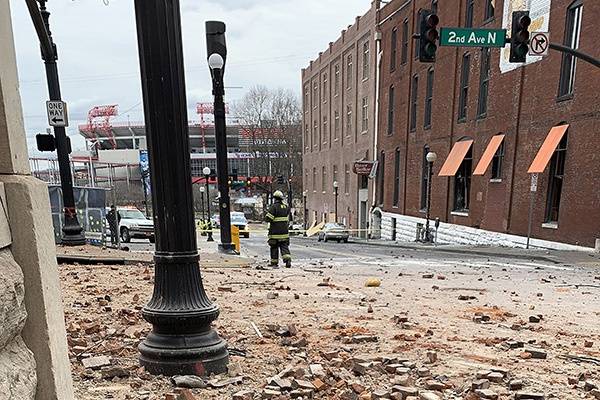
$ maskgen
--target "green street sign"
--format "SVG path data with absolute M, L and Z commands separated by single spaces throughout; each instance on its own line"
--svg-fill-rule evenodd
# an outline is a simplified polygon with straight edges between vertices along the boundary
M 504 47 L 506 43 L 506 30 L 502 29 L 488 29 L 466 28 L 447 28 L 445 27 L 440 29 L 440 46 L 473 47 Z

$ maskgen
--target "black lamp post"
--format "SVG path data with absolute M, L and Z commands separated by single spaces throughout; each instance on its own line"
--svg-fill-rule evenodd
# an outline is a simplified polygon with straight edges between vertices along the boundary
M 335 223 L 339 222 L 338 221 L 338 186 L 339 186 L 337 181 L 335 181 L 333 182 L 334 194 L 334 203 L 335 219 Z
M 228 353 L 226 343 L 210 325 L 219 316 L 219 307 L 211 302 L 204 289 L 199 265 L 194 218 L 189 141 L 179 0 L 134 0 L 147 138 L 152 190 L 153 209 L 156 239 L 154 292 L 151 299 L 142 311 L 142 316 L 153 325 L 152 331 L 139 346 L 141 364 L 150 374 L 170 376 L 179 375 L 221 373 L 227 371 Z
M 206 31 L 208 63 L 211 72 L 213 89 L 214 103 L 214 113 L 216 144 L 217 177 L 218 183 L 219 195 L 220 234 L 221 242 L 218 248 L 223 252 L 234 254 L 235 248 L 231 236 L 230 204 L 228 177 L 229 178 L 228 170 L 226 124 L 224 96 L 224 80 L 225 60 L 227 52 L 225 41 L 225 23 L 217 21 L 206 21 Z
M 306 189 L 303 193 L 303 197 L 304 219 L 304 236 L 308 235 L 307 234 L 306 231 L 308 228 L 308 218 L 307 199 L 307 193 Z
M 204 222 L 206 219 L 206 212 L 204 204 L 204 199 L 205 187 L 201 185 L 199 189 L 201 198 L 200 197 L 201 203 L 201 218 Z
M 69 155 L 71 151 L 71 146 L 64 127 L 55 126 L 54 129 L 55 143 L 59 167 L 60 179 L 63 201 L 63 209 L 64 221 L 61 239 L 62 244 L 72 246 L 85 244 L 85 236 L 77 217 L 73 189 L 73 183 Z M 49 95 L 49 99 L 53 101 L 61 101 L 61 92 L 57 64 L 57 48 L 53 41 L 49 24 L 50 15 L 45 6 L 46 0 L 38 0 L 40 6 L 39 10 L 34 0 L 28 0 L 27 4 L 41 44 L 42 55 L 45 65 Z
M 209 167 L 204 167 L 203 172 L 205 179 L 206 196 L 207 210 L 208 227 L 207 242 L 214 242 L 213 236 L 212 229 L 212 220 L 210 208 L 210 202 L 211 204 L 210 195 L 209 181 L 211 170 Z
M 433 164 L 437 159 L 437 154 L 433 152 L 427 152 L 426 159 L 428 163 L 427 197 L 426 198 L 426 214 L 425 237 L 425 242 L 432 242 L 433 238 L 430 232 L 430 219 L 431 197 L 432 184 L 433 168 Z

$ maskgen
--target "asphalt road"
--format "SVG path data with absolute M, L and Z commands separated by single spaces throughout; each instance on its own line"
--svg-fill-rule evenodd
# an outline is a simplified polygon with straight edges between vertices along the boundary
M 299 265 L 320 265 L 326 263 L 330 265 L 366 267 L 396 267 L 401 268 L 408 264 L 418 265 L 424 268 L 438 268 L 462 266 L 477 268 L 504 269 L 518 270 L 524 273 L 535 270 L 573 270 L 569 266 L 559 265 L 549 262 L 517 259 L 508 257 L 483 255 L 468 253 L 455 253 L 439 252 L 434 249 L 424 248 L 415 249 L 396 246 L 367 244 L 363 242 L 350 240 L 350 243 L 324 242 L 318 242 L 316 238 L 307 238 L 299 236 L 291 236 L 290 247 L 294 264 Z M 241 255 L 255 260 L 259 263 L 267 264 L 270 257 L 266 231 L 264 225 L 252 226 L 250 238 L 241 238 Z M 207 242 L 206 236 L 198 235 L 198 249 L 204 253 L 212 253 L 217 251 L 217 244 L 220 238 L 217 231 L 214 235 L 215 242 Z M 146 240 L 135 239 L 127 245 L 132 251 L 147 252 L 153 252 L 155 247 Z

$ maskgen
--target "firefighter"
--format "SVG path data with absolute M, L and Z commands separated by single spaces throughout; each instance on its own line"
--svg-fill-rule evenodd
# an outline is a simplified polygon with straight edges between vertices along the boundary
M 274 202 L 269 209 L 265 217 L 265 221 L 269 222 L 268 241 L 271 256 L 270 265 L 273 267 L 278 267 L 279 261 L 279 252 L 281 252 L 281 256 L 287 268 L 291 268 L 291 256 L 289 248 L 289 207 L 283 202 L 284 196 L 282 192 L 278 190 L 273 194 Z

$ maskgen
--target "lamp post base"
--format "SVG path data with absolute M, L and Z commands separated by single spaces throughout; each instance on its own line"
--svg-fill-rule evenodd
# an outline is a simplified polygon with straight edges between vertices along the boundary
M 85 236 L 81 227 L 82 226 L 76 225 L 65 225 L 62 230 L 61 240 L 61 244 L 68 246 L 72 246 L 85 245 L 86 241 Z
M 232 243 L 220 243 L 218 246 L 219 253 L 220 252 L 226 254 L 237 254 L 235 247 L 236 246 Z
M 207 242 L 214 242 L 213 236 L 211 231 L 210 233 L 209 231 L 208 235 Z
M 211 328 L 207 331 L 199 334 L 189 335 L 172 335 L 153 332 L 139 345 L 140 357 L 140 363 L 150 374 L 167 376 L 182 375 L 190 375 L 205 376 L 227 372 L 228 354 L 226 342 Z

